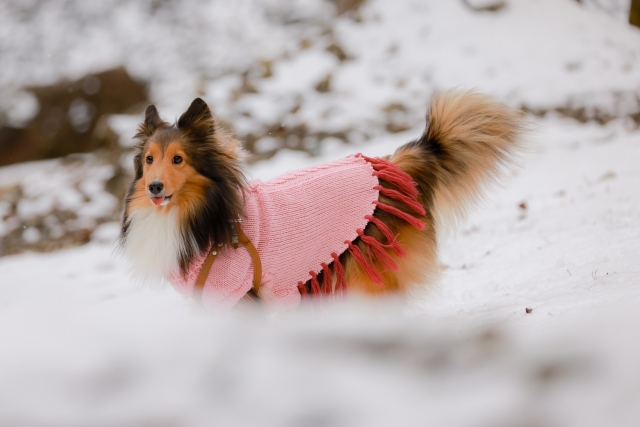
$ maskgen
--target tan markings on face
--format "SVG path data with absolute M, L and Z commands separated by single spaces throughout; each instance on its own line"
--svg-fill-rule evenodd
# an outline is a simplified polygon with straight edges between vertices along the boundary
M 147 206 L 154 206 L 150 198 L 154 195 L 148 190 L 151 183 L 159 182 L 163 184 L 163 189 L 160 195 L 167 197 L 172 197 L 167 207 L 172 206 L 174 202 L 173 196 L 178 193 L 192 176 L 196 174 L 195 170 L 188 164 L 187 157 L 179 142 L 171 142 L 163 151 L 159 144 L 151 142 L 148 147 L 142 158 L 143 166 L 143 177 L 139 182 L 136 188 L 136 193 L 143 190 L 147 196 L 146 198 Z
M 149 198 L 147 188 L 145 185 L 144 179 L 139 179 L 135 186 L 135 190 L 131 196 L 131 200 L 128 205 L 128 212 L 139 209 L 147 208 L 153 205 Z

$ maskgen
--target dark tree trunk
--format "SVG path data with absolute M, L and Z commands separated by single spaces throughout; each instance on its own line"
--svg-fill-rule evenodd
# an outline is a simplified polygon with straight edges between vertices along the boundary
M 632 0 L 631 5 L 630 13 L 629 22 L 633 25 L 640 27 L 640 0 Z

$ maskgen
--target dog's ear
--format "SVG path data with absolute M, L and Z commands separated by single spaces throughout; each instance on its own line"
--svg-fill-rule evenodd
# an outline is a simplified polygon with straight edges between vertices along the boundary
M 150 137 L 159 127 L 163 127 L 168 126 L 168 123 L 164 122 L 160 117 L 156 108 L 154 105 L 149 105 L 145 111 L 145 118 L 144 122 L 139 125 L 137 131 L 135 138 L 140 139 L 145 139 Z
M 178 120 L 177 127 L 186 134 L 197 139 L 206 139 L 213 136 L 215 132 L 215 119 L 211 111 L 205 101 L 200 98 L 196 98 L 191 104 L 185 113 L 182 114 Z

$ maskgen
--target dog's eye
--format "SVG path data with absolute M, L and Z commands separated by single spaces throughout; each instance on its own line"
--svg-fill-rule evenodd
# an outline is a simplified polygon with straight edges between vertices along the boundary
M 173 161 L 174 164 L 178 164 L 182 163 L 183 160 L 181 156 L 174 156 Z
M 152 164 L 153 160 L 153 157 L 151 156 L 147 156 L 146 159 L 146 163 L 148 164 Z

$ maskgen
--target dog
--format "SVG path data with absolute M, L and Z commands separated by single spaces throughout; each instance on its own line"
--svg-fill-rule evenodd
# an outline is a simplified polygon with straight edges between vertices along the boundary
M 230 307 L 249 295 L 283 307 L 295 307 L 303 296 L 360 293 L 372 295 L 397 294 L 407 295 L 436 281 L 440 270 L 437 257 L 438 238 L 448 224 L 455 224 L 481 196 L 486 186 L 500 177 L 506 166 L 514 165 L 527 125 L 521 114 L 475 91 L 449 91 L 434 96 L 428 110 L 424 134 L 382 159 L 359 155 L 264 182 L 246 180 L 242 170 L 243 151 L 241 143 L 223 131 L 206 103 L 198 97 L 173 125 L 161 119 L 155 106 L 149 106 L 135 136 L 138 142 L 134 159 L 134 177 L 125 198 L 120 243 L 136 274 L 146 277 L 166 277 L 180 293 L 197 298 L 209 307 Z

